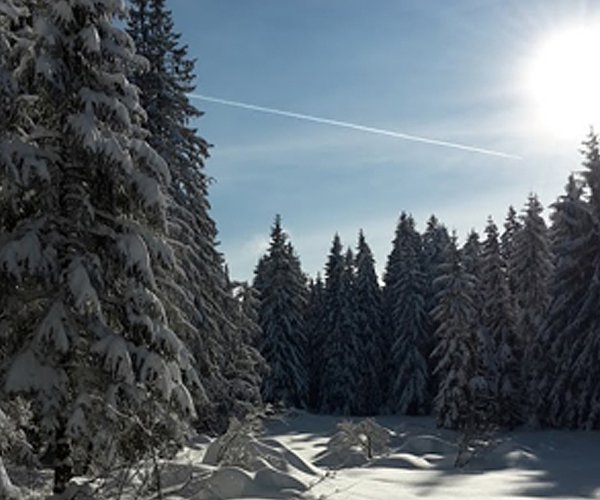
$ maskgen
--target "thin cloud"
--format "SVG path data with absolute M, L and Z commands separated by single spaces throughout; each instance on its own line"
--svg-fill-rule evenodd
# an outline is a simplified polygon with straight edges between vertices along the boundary
M 246 103 L 198 94 L 187 94 L 192 98 L 233 107 L 291 118 L 322 124 L 344 128 L 385 136 L 442 147 L 456 149 L 468 152 L 481 154 L 515 160 L 522 160 L 520 156 L 504 152 L 479 147 L 475 146 L 414 135 L 347 122 L 293 112 Z

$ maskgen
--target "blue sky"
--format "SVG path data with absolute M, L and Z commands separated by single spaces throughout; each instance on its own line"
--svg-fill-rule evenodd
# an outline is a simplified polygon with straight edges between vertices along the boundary
M 567 0 L 291 0 L 169 0 L 176 26 L 197 62 L 197 93 L 497 150 L 521 156 L 523 160 L 513 160 L 416 143 L 200 101 L 194 101 L 206 114 L 196 124 L 201 134 L 214 145 L 206 170 L 215 180 L 210 189 L 211 210 L 219 230 L 219 239 L 234 278 L 250 279 L 257 259 L 265 248 L 274 214 L 279 213 L 308 274 L 322 270 L 334 232 L 339 232 L 345 244 L 355 246 L 358 229 L 363 228 L 382 271 L 389 252 L 397 219 L 402 209 L 412 213 L 421 229 L 432 212 L 463 238 L 471 227 L 481 231 L 489 214 L 501 225 L 509 203 L 521 209 L 530 191 L 537 192 L 546 206 L 559 195 L 570 171 L 579 169 L 579 144 L 584 128 L 569 134 L 555 134 L 541 126 L 522 82 L 540 41 L 565 25 L 595 22 L 600 14 L 600 2 Z

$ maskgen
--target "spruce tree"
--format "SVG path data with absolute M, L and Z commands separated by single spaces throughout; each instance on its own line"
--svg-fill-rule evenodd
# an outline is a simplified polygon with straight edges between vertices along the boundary
M 394 413 L 425 414 L 429 411 L 428 375 L 427 348 L 427 313 L 425 309 L 425 292 L 426 280 L 421 266 L 422 256 L 421 238 L 415 227 L 413 218 L 402 212 L 397 227 L 392 251 L 388 259 L 386 270 L 384 295 L 388 320 L 388 334 L 391 341 L 388 375 L 389 380 L 387 400 L 388 409 Z
M 482 313 L 484 301 L 484 296 L 482 292 L 482 245 L 479 240 L 478 232 L 471 231 L 461 251 L 461 260 L 466 274 L 471 277 L 474 285 L 472 292 L 472 299 L 475 310 L 472 327 L 475 335 L 475 374 L 470 383 L 473 416 L 471 424 L 482 430 L 488 430 L 494 427 L 497 415 L 496 396 L 497 364 L 495 356 L 496 352 L 493 339 L 488 329 L 484 327 Z
M 382 402 L 383 395 L 380 391 L 383 359 L 383 340 L 384 332 L 382 296 L 375 269 L 375 262 L 371 250 L 366 241 L 364 234 L 361 229 L 359 233 L 356 258 L 356 277 L 354 290 L 356 305 L 356 322 L 360 372 L 358 392 L 356 396 L 360 400 L 357 405 L 358 413 L 363 414 L 375 414 Z
M 450 242 L 450 238 L 446 228 L 433 214 L 428 221 L 427 226 L 422 239 L 423 248 L 422 257 L 422 266 L 425 277 L 425 309 L 427 313 L 427 336 L 426 343 L 427 347 L 425 353 L 428 359 L 430 379 L 430 393 L 434 395 L 437 390 L 437 382 L 436 377 L 433 373 L 439 361 L 431 354 L 435 347 L 437 341 L 435 333 L 440 324 L 433 317 L 432 312 L 437 303 L 439 288 L 436 284 L 436 279 L 441 275 L 440 266 L 443 262 L 445 258 L 445 252 Z
M 504 230 L 500 238 L 500 252 L 505 263 L 510 293 L 514 295 L 516 287 L 516 282 L 518 275 L 515 268 L 516 260 L 515 252 L 516 240 L 522 227 L 516 209 L 511 205 L 508 209 L 504 224 Z M 516 302 L 513 305 L 518 306 Z
M 522 347 L 516 335 L 514 313 L 506 273 L 506 265 L 501 253 L 498 238 L 498 229 L 490 217 L 486 229 L 487 237 L 483 244 L 481 279 L 481 283 L 483 299 L 482 318 L 482 326 L 494 343 L 497 375 L 495 382 L 494 392 L 498 410 L 498 424 L 504 427 L 512 428 L 522 421 L 521 372 L 521 357 Z
M 552 413 L 559 426 L 594 429 L 600 428 L 600 389 L 597 382 L 600 372 L 597 361 L 600 354 L 599 338 L 600 324 L 596 310 L 600 298 L 600 154 L 597 137 L 592 130 L 584 144 L 583 177 L 587 187 L 587 198 L 584 205 L 585 211 L 581 213 L 578 221 L 571 221 L 582 231 L 575 240 L 571 240 L 570 257 L 577 265 L 574 276 L 580 277 L 580 281 L 567 291 L 565 299 L 571 299 L 568 322 L 560 333 L 556 342 L 567 349 L 560 357 L 556 380 L 550 394 L 550 402 L 558 407 Z M 557 274 L 562 271 L 557 265 Z
M 86 462 L 106 461 L 170 444 L 180 434 L 182 417 L 195 414 L 191 393 L 203 392 L 177 318 L 186 316 L 168 291 L 174 286 L 175 260 L 167 238 L 165 217 L 170 174 L 168 165 L 144 139 L 143 121 L 146 116 L 139 102 L 137 89 L 123 73 L 137 63 L 134 46 L 113 20 L 126 15 L 119 2 L 100 0 L 89 2 L 35 2 L 35 8 L 18 11 L 9 25 L 27 32 L 25 52 L 13 45 L 12 60 L 3 62 L 13 84 L 1 92 L 13 92 L 11 99 L 36 108 L 22 129 L 17 122 L 2 129 L 0 244 L 0 278 L 4 284 L 0 301 L 6 321 L 4 335 L 18 343 L 18 351 L 4 376 L 4 390 L 30 394 L 43 441 L 55 451 L 55 491 L 61 492 L 72 474 L 83 471 Z M 14 112 L 5 98 L 1 115 Z M 2 30 L 7 26 L 3 11 Z
M 553 204 L 552 223 L 550 233 L 554 266 L 550 288 L 551 299 L 541 333 L 537 341 L 541 348 L 546 348 L 546 354 L 539 359 L 536 369 L 536 388 L 542 399 L 537 401 L 537 417 L 542 425 L 558 427 L 575 427 L 577 423 L 577 411 L 575 405 L 575 399 L 577 395 L 577 384 L 572 384 L 571 375 L 571 359 L 574 346 L 578 345 L 581 332 L 570 327 L 583 301 L 587 288 L 587 266 L 574 257 L 574 253 L 580 253 L 584 248 L 582 244 L 592 228 L 592 222 L 588 208 L 583 198 L 583 183 L 571 174 L 565 187 L 565 193 Z
M 515 236 L 513 248 L 513 270 L 514 302 L 517 307 L 517 333 L 520 343 L 524 346 L 522 366 L 525 397 L 529 420 L 534 421 L 536 407 L 539 395 L 534 386 L 536 363 L 547 354 L 547 346 L 541 340 L 541 329 L 550 300 L 549 283 L 552 271 L 552 258 L 548 233 L 545 222 L 541 215 L 543 209 L 537 197 L 532 194 L 529 198 L 522 220 L 522 227 Z
M 437 304 L 432 311 L 432 317 L 439 326 L 436 331 L 437 343 L 433 356 L 439 360 L 434 372 L 439 381 L 437 392 L 434 401 L 434 411 L 438 425 L 451 429 L 465 429 L 475 427 L 476 410 L 472 387 L 473 381 L 477 374 L 476 319 L 477 312 L 474 301 L 475 291 L 475 279 L 464 270 L 454 234 L 447 246 L 444 262 L 440 264 L 440 274 L 435 283 L 438 288 Z
M 181 327 L 189 330 L 189 342 L 207 394 L 195 397 L 199 416 L 198 427 L 222 432 L 228 424 L 229 417 L 253 406 L 258 388 L 247 387 L 248 380 L 259 380 L 257 372 L 247 373 L 240 369 L 246 362 L 237 356 L 247 356 L 258 359 L 252 347 L 243 343 L 244 334 L 232 318 L 239 318 L 240 311 L 227 289 L 228 279 L 223 268 L 223 259 L 216 247 L 216 226 L 210 216 L 204 162 L 208 155 L 209 145 L 190 124 L 203 114 L 189 102 L 188 94 L 194 91 L 194 61 L 187 56 L 187 46 L 181 44 L 179 34 L 175 32 L 171 13 L 166 7 L 165 0 L 131 0 L 127 30 L 136 45 L 139 54 L 145 58 L 146 64 L 143 70 L 133 72 L 131 78 L 141 90 L 141 103 L 147 114 L 148 142 L 168 163 L 171 179 L 169 185 L 170 202 L 167 207 L 168 234 L 177 260 L 177 286 L 170 291 L 187 315 L 181 319 Z M 239 319 L 244 324 L 248 324 L 249 318 Z
M 262 330 L 262 337 L 259 343 L 259 349 L 267 364 L 268 372 L 263 381 L 262 395 L 266 402 L 280 403 L 301 408 L 305 406 L 308 388 L 308 376 L 306 364 L 306 333 L 304 316 L 307 299 L 305 279 L 300 266 L 300 262 L 281 225 L 281 218 L 277 214 L 271 233 L 271 239 L 268 251 L 257 270 L 255 285 L 259 293 L 260 302 L 259 315 L 259 323 Z
M 322 354 L 324 340 L 323 339 L 323 331 L 325 292 L 324 285 L 319 273 L 315 280 L 311 280 L 309 284 L 308 303 L 305 312 L 305 319 L 307 342 L 307 364 L 309 384 L 308 399 L 308 404 L 311 409 L 318 409 L 319 399 L 319 390 L 321 378 L 321 374 L 324 362 Z
M 354 280 L 353 271 L 353 263 L 350 251 L 343 255 L 341 242 L 337 233 L 333 241 L 331 250 L 326 267 L 325 302 L 323 325 L 323 366 L 321 374 L 321 383 L 319 391 L 319 408 L 321 412 L 348 415 L 354 413 L 356 406 L 356 393 L 359 377 L 357 361 L 356 329 L 355 306 L 353 284 Z

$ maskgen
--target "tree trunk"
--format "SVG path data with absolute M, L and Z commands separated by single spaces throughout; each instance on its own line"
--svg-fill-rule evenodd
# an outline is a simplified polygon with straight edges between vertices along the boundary
M 58 494 L 62 493 L 65 491 L 70 480 L 73 476 L 73 464 L 71 454 L 71 446 L 70 439 L 66 436 L 64 427 L 61 427 L 58 431 L 57 435 L 54 468 L 54 480 L 53 493 Z

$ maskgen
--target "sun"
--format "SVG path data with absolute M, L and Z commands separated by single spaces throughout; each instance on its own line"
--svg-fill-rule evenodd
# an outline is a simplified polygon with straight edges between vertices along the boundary
M 600 26 L 576 25 L 557 30 L 542 41 L 533 52 L 527 65 L 526 76 L 526 88 L 540 126 L 556 137 L 567 138 L 584 135 L 590 125 L 600 125 Z

